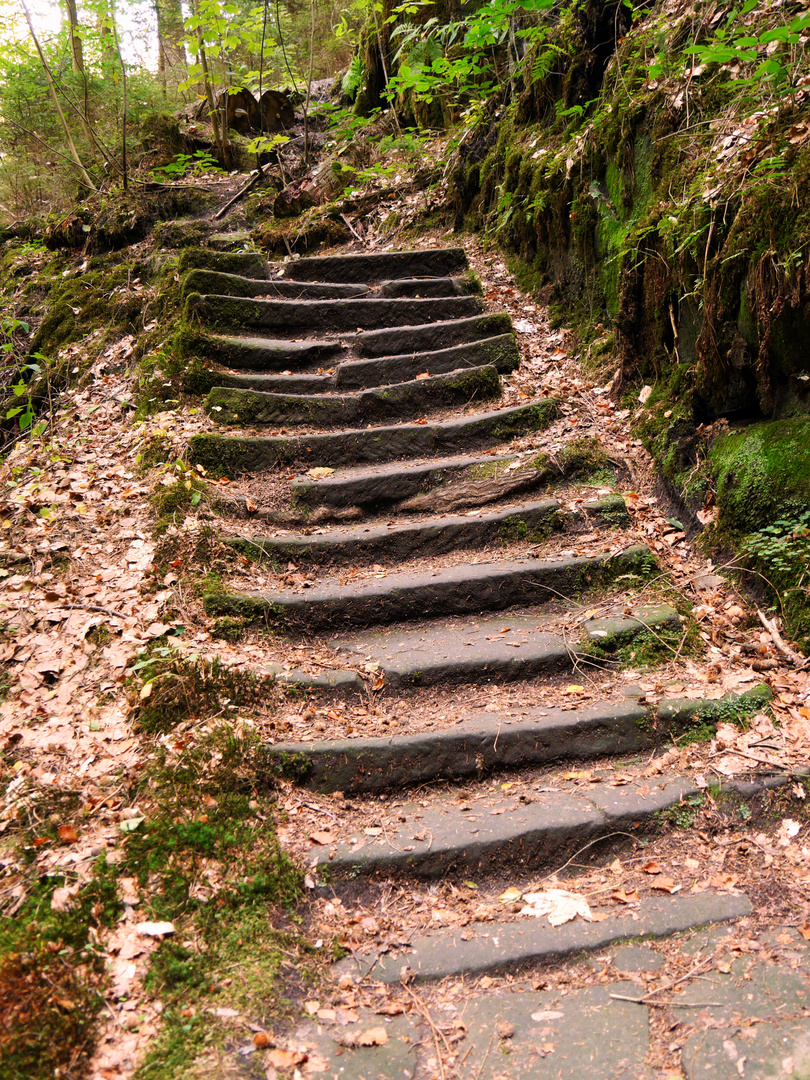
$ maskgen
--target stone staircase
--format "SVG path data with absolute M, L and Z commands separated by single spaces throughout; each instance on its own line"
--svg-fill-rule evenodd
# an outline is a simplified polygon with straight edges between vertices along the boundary
M 488 312 L 461 248 L 375 254 L 343 254 L 290 261 L 279 276 L 253 279 L 209 269 L 191 270 L 183 281 L 193 354 L 205 359 L 206 410 L 218 429 L 192 439 L 191 461 L 274 494 L 269 502 L 237 492 L 229 504 L 223 538 L 236 549 L 263 559 L 204 598 L 209 615 L 263 624 L 291 643 L 319 641 L 349 672 L 362 672 L 371 699 L 387 698 L 400 719 L 389 734 L 355 732 L 345 738 L 290 740 L 268 747 L 268 765 L 309 789 L 319 827 L 305 813 L 289 823 L 285 839 L 330 896 L 361 896 L 372 913 L 385 906 L 388 886 L 430 888 L 431 880 L 496 896 L 504 886 L 541 881 L 575 859 L 588 864 L 655 832 L 660 816 L 701 795 L 688 778 L 645 771 L 651 752 L 695 723 L 695 701 L 645 702 L 643 693 L 615 690 L 603 701 L 576 705 L 582 669 L 611 670 L 634 642 L 678 641 L 683 619 L 655 593 L 661 570 L 652 551 L 629 534 L 629 514 L 620 496 L 589 497 L 575 468 L 542 442 L 561 412 L 551 397 L 499 405 L 504 381 L 521 361 L 508 315 Z M 633 937 L 662 935 L 750 913 L 746 896 L 701 893 L 644 899 L 634 912 L 559 927 L 515 917 L 513 905 L 503 904 L 501 918 L 411 936 L 410 945 L 355 941 L 337 971 L 345 987 L 370 979 L 398 983 L 404 970 L 417 981 L 507 972 Z M 512 713 L 483 707 L 443 725 L 421 715 L 427 694 L 521 683 L 537 703 Z M 368 1075 L 431 1075 L 415 1049 L 400 1061 L 382 1056 Z M 308 572 L 306 582 L 282 588 L 263 566 L 290 562 Z M 584 786 L 572 779 L 571 762 L 595 762 Z M 478 1054 L 476 1080 L 502 1074 Z M 552 707 L 539 691 L 546 686 L 561 691 Z

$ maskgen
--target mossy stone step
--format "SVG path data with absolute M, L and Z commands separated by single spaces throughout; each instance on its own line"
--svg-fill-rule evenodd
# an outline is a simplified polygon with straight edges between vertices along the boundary
M 330 374 L 285 373 L 268 375 L 260 371 L 247 374 L 235 374 L 219 366 L 210 372 L 210 386 L 216 385 L 279 393 L 327 393 L 334 390 L 355 391 L 413 380 L 426 374 L 435 375 L 493 364 L 501 375 L 515 370 L 521 361 L 514 335 L 506 334 L 471 343 L 428 352 L 370 359 L 342 361 L 333 367 Z M 271 365 L 297 369 L 317 364 L 321 368 L 335 358 L 341 347 L 336 345 L 334 354 L 323 348 L 323 343 L 311 343 L 318 346 L 307 350 L 303 341 L 302 348 L 294 352 L 284 347 L 295 343 L 282 343 L 270 355 Z M 265 351 L 248 339 L 241 339 L 248 347 L 238 346 L 239 367 L 250 367 L 252 358 L 257 368 L 267 367 Z M 228 363 L 233 354 L 235 338 L 210 338 L 206 346 L 205 355 L 219 356 L 215 341 L 222 341 L 221 355 L 224 363 Z
M 269 759 L 281 762 L 295 756 L 298 784 L 323 793 L 374 794 L 441 780 L 457 780 L 483 775 L 490 771 L 559 762 L 567 758 L 590 759 L 609 754 L 627 754 L 655 745 L 653 726 L 657 719 L 655 710 L 627 701 L 601 704 L 568 711 L 553 709 L 532 709 L 519 718 L 510 719 L 494 713 L 483 712 L 446 729 L 389 737 L 362 737 L 302 743 L 282 742 L 267 749 Z
M 271 467 L 282 462 L 289 463 L 306 461 L 309 465 L 328 466 L 391 461 L 401 457 L 425 457 L 458 453 L 503 443 L 528 432 L 545 429 L 557 418 L 558 402 L 549 398 L 535 403 L 424 424 L 404 424 L 293 436 L 252 437 L 200 434 L 190 439 L 189 459 L 218 474 L 234 476 Z
M 326 427 L 370 423 L 399 419 L 437 409 L 496 399 L 501 395 L 500 377 L 493 365 L 465 370 L 343 395 L 333 394 L 287 395 L 261 392 L 242 388 L 213 387 L 207 396 L 206 410 L 217 422 L 247 426 L 256 425 L 302 424 L 317 427 Z
M 604 921 L 586 922 L 580 918 L 554 928 L 547 921 L 523 919 L 517 922 L 471 923 L 462 937 L 456 928 L 415 935 L 410 938 L 411 952 L 394 956 L 381 953 L 373 948 L 359 950 L 335 966 L 335 976 L 351 975 L 358 982 L 367 975 L 382 983 L 399 983 L 403 966 L 409 968 L 409 976 L 419 982 L 457 976 L 504 972 L 512 974 L 523 965 L 546 963 L 597 950 L 623 941 L 660 938 L 714 923 L 731 921 L 749 916 L 753 909 L 746 895 L 702 893 L 644 899 L 633 911 L 620 913 Z M 526 1013 L 546 1009 L 561 1017 L 557 990 L 553 1000 L 538 1000 L 532 995 L 521 994 L 519 999 L 530 998 Z M 563 1074 L 571 1080 L 592 1074 L 594 1047 L 576 1070 Z M 581 1034 L 583 1012 L 576 992 L 565 999 L 572 1007 L 569 1013 Z M 493 1017 L 504 1003 L 502 998 L 489 1004 Z M 612 1034 L 625 1029 L 629 1015 L 623 1024 L 611 1023 Z M 636 987 L 627 987 L 628 996 L 642 996 Z M 627 1062 L 627 1042 L 621 1045 L 620 1056 Z M 629 1003 L 627 1011 L 638 1011 L 639 1005 Z M 514 1076 L 530 1076 L 520 1069 Z M 465 1019 L 471 1030 L 470 1016 L 465 1012 Z
M 466 253 L 460 248 L 403 251 L 306 257 L 292 260 L 285 265 L 283 275 L 292 280 L 361 282 L 365 283 L 398 278 L 455 276 L 464 272 L 468 265 Z
M 186 301 L 186 321 L 198 319 L 202 324 L 216 330 L 242 328 L 292 333 L 302 330 L 307 332 L 320 331 L 332 334 L 379 328 L 410 327 L 423 324 L 474 316 L 482 311 L 483 303 L 478 297 L 470 296 L 435 299 L 396 299 L 368 298 L 337 300 L 270 300 L 193 293 L 188 295 Z
M 256 252 L 217 252 L 208 247 L 185 247 L 178 258 L 178 273 L 182 276 L 191 270 L 197 269 L 210 270 L 222 273 L 259 279 L 269 279 L 268 264 L 264 256 Z
M 602 647 L 599 658 L 593 657 L 590 662 L 597 665 L 609 659 L 610 651 L 646 632 L 658 634 L 667 629 L 679 631 L 681 626 L 677 612 L 667 604 L 638 608 L 635 614 L 616 619 L 596 619 L 587 621 L 582 627 L 583 641 L 572 641 L 553 629 L 548 619 L 535 614 L 514 613 L 497 617 L 481 617 L 455 624 L 431 624 L 417 628 L 390 627 L 332 642 L 332 646 L 378 663 L 380 672 L 390 687 L 448 685 L 463 682 L 507 682 L 572 669 L 587 656 L 589 648 L 597 639 Z M 530 585 L 523 594 L 525 604 L 531 591 Z
M 474 342 L 484 339 L 513 333 L 511 317 L 505 313 L 494 313 L 451 319 L 441 322 L 385 328 L 360 332 L 350 339 L 342 339 L 354 348 L 360 357 L 379 358 L 400 354 L 425 352 Z
M 258 279 L 206 269 L 193 269 L 183 279 L 182 290 L 183 298 L 193 293 L 202 294 L 251 298 L 267 296 L 297 300 L 358 298 L 369 294 L 369 286 L 338 283 L 315 283 L 295 282 L 282 279 Z
M 303 626 L 312 631 L 334 626 L 363 626 L 395 621 L 500 610 L 525 603 L 530 596 L 540 605 L 551 596 L 573 596 L 598 585 L 604 586 L 621 576 L 647 574 L 657 564 L 649 548 L 639 546 L 614 555 L 548 560 L 517 560 L 471 565 L 459 565 L 430 572 L 390 574 L 384 578 L 343 585 L 326 582 L 300 592 L 282 591 L 267 594 L 216 592 L 203 598 L 207 613 L 265 619 L 289 628 Z
M 397 806 L 397 821 L 390 820 L 383 834 L 371 838 L 359 829 L 356 844 L 340 841 L 316 854 L 317 865 L 328 869 L 330 876 L 407 873 L 410 877 L 437 878 L 463 874 L 465 878 L 505 866 L 513 878 L 529 873 L 537 875 L 558 865 L 582 846 L 629 831 L 641 837 L 656 826 L 658 815 L 679 805 L 686 798 L 700 793 L 689 778 L 677 776 L 660 780 L 644 778 L 619 787 L 603 782 L 589 785 L 587 790 L 548 790 L 555 778 L 552 773 L 531 794 L 531 802 L 525 801 L 526 791 L 520 795 L 486 791 L 483 798 L 473 799 L 450 792 Z
M 342 389 L 358 389 L 414 378 L 425 373 L 433 375 L 465 368 L 492 365 L 502 374 L 513 372 L 520 364 L 520 355 L 515 335 L 508 333 L 434 350 L 341 362 L 335 370 L 334 377 L 336 386 Z
M 411 522 L 390 522 L 383 525 L 361 525 L 348 528 L 334 528 L 319 534 L 295 534 L 286 536 L 241 538 L 222 536 L 224 541 L 251 558 L 261 551 L 274 558 L 341 564 L 371 562 L 383 556 L 404 559 L 423 554 L 440 555 L 461 548 L 478 548 L 499 542 L 505 544 L 522 540 L 539 543 L 550 533 L 583 516 L 590 522 L 612 527 L 618 524 L 626 524 L 629 517 L 620 495 L 586 503 L 569 515 L 563 513 L 557 501 L 547 500 L 512 506 L 498 511 L 473 515 L 446 516 Z
M 179 343 L 184 355 L 214 361 L 229 368 L 252 371 L 299 371 L 315 368 L 330 367 L 344 359 L 348 351 L 348 346 L 336 340 L 288 340 L 256 337 L 212 334 L 186 329 L 179 336 Z
M 463 277 L 440 277 L 438 278 L 410 278 L 381 282 L 378 289 L 379 295 L 386 298 L 404 298 L 408 297 L 421 298 L 480 294 L 481 288 L 477 281 Z
M 508 455 L 468 455 L 428 461 L 412 465 L 406 461 L 369 468 L 360 467 L 343 469 L 330 476 L 315 480 L 305 474 L 295 478 L 290 486 L 295 502 L 308 506 L 321 506 L 333 508 L 352 506 L 379 506 L 399 502 L 423 491 L 427 491 L 471 470 L 495 468 L 509 464 L 514 458 Z

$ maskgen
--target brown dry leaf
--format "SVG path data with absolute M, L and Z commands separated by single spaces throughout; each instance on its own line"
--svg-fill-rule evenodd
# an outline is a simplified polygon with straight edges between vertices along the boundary
M 308 470 L 308 475 L 314 479 L 318 480 L 330 476 L 335 472 L 334 468 L 326 467 L 315 467 Z
M 309 834 L 309 839 L 314 843 L 321 845 L 330 845 L 334 840 L 334 836 L 330 831 L 324 830 L 319 830 Z
M 73 825 L 69 824 L 65 824 L 58 827 L 58 833 L 61 840 L 66 843 L 72 843 L 78 841 L 79 837 L 77 832 Z
M 658 863 L 653 860 L 650 860 L 641 867 L 642 872 L 653 875 L 661 874 L 663 872 L 663 868 Z
M 61 912 L 70 910 L 74 905 L 74 900 L 82 886 L 78 882 L 72 886 L 65 886 L 55 889 L 52 895 L 51 904 L 51 910 Z
M 387 1030 L 381 1026 L 355 1033 L 351 1033 L 355 1036 L 354 1041 L 354 1045 L 359 1046 L 375 1046 L 387 1044 L 388 1036 Z
M 253 1044 L 258 1049 L 266 1048 L 271 1045 L 271 1039 L 267 1032 L 260 1031 L 255 1033 L 253 1037 Z
M 525 906 L 521 909 L 520 914 L 538 917 L 547 916 L 549 923 L 553 926 L 559 926 L 579 916 L 588 921 L 592 921 L 592 916 L 589 905 L 584 896 L 564 890 L 554 889 L 549 889 L 533 893 L 528 893 L 524 895 Z
M 614 900 L 619 903 L 627 904 L 639 901 L 639 895 L 637 889 L 625 890 L 624 886 L 620 886 L 610 894 L 610 899 Z
M 799 932 L 805 940 L 810 940 L 810 925 L 806 921 L 803 926 L 799 928 Z
M 308 1054 L 302 1051 L 290 1051 L 275 1048 L 269 1051 L 265 1059 L 268 1063 L 276 1068 L 285 1069 L 289 1069 L 306 1062 L 308 1058 Z
M 672 894 L 680 890 L 682 886 L 674 882 L 671 878 L 659 877 L 652 883 L 651 887 L 654 889 Z

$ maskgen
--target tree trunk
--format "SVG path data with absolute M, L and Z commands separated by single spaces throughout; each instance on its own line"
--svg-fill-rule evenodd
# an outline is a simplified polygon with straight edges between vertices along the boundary
M 68 24 L 69 42 L 71 54 L 72 68 L 75 75 L 84 75 L 84 58 L 77 11 L 76 0 L 65 0 Z
M 155 0 L 159 49 L 158 62 L 159 74 L 165 91 L 168 80 L 174 83 L 180 82 L 185 76 L 187 61 L 184 40 L 184 24 L 181 4 L 181 0 Z

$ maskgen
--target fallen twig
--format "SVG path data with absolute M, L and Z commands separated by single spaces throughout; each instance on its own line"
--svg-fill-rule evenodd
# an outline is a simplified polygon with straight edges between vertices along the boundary
M 765 615 L 760 608 L 756 608 L 757 614 L 762 624 L 768 632 L 778 651 L 798 667 L 804 667 L 807 663 L 807 658 L 801 654 L 790 648 L 781 636 L 776 626 L 775 619 L 769 620 Z

